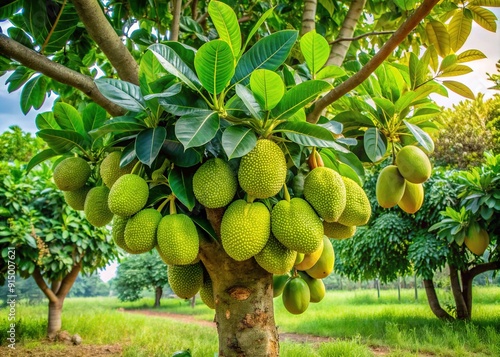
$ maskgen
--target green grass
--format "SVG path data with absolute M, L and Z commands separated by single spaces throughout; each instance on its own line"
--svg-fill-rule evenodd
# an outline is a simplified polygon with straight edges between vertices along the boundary
M 330 337 L 334 338 L 335 342 L 316 345 L 286 341 L 281 343 L 281 355 L 286 357 L 301 356 L 372 356 L 374 347 L 387 351 L 389 356 L 417 356 L 423 353 L 441 356 L 500 356 L 500 288 L 480 288 L 474 292 L 473 322 L 442 323 L 433 316 L 425 300 L 425 295 L 421 291 L 419 301 L 413 300 L 413 290 L 404 290 L 401 301 L 397 300 L 397 291 L 381 291 L 382 297 L 378 300 L 375 291 L 329 292 L 320 304 L 311 304 L 304 314 L 296 316 L 285 311 L 280 298 L 275 299 L 275 316 L 279 331 Z M 134 309 L 150 308 L 153 303 L 152 299 L 145 299 L 131 303 L 122 303 L 113 298 L 88 299 L 75 298 L 66 300 L 63 315 L 63 329 L 80 334 L 86 344 L 122 344 L 124 356 L 171 356 L 174 351 L 190 348 L 194 356 L 213 356 L 217 348 L 217 334 L 215 329 L 182 323 L 164 318 L 123 313 L 117 308 Z M 18 317 L 17 335 L 25 349 L 40 346 L 39 342 L 45 335 L 47 305 L 31 306 L 18 303 L 16 312 Z M 198 319 L 212 321 L 215 314 L 199 301 L 193 310 L 187 301 L 165 298 L 159 311 L 188 314 Z M 5 333 L 8 324 L 6 309 L 0 309 L 0 344 L 5 344 Z M 440 292 L 440 297 L 443 301 L 449 298 L 448 293 Z M 61 349 L 58 345 L 43 347 Z

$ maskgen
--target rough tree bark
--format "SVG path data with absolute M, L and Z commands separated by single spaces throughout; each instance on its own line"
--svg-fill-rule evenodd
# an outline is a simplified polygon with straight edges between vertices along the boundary
M 457 314 L 457 319 L 463 320 L 468 319 L 470 315 L 467 308 L 465 300 L 463 295 L 458 272 L 455 267 L 449 266 L 450 274 L 450 280 L 452 292 L 454 298 Z
M 302 25 L 300 33 L 301 36 L 315 29 L 315 18 L 317 6 L 317 0 L 305 0 L 304 3 L 304 7 L 302 21 Z
M 173 41 L 178 41 L 179 33 L 180 20 L 182 7 L 182 1 L 180 0 L 174 0 L 173 3 L 173 9 L 172 13 L 173 17 L 171 26 L 170 31 L 170 40 Z
M 443 320 L 450 321 L 454 320 L 454 318 L 440 306 L 439 300 L 438 300 L 435 289 L 432 279 L 424 279 L 423 281 L 429 305 L 432 311 L 436 317 Z
M 155 299 L 154 308 L 156 308 L 160 307 L 160 303 L 163 292 L 163 290 L 161 286 L 157 286 L 156 288 L 155 286 Z

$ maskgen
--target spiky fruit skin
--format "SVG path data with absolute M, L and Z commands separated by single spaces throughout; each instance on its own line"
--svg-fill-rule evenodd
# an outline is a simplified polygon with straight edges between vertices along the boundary
M 108 205 L 108 201 L 109 189 L 105 186 L 98 186 L 100 187 L 95 187 L 89 190 L 86 197 L 84 205 L 84 211 L 86 218 L 92 225 L 96 227 L 100 227 L 104 226 L 110 222 L 113 217 L 113 213 L 109 210 Z
M 169 265 L 167 269 L 167 274 L 169 285 L 174 293 L 181 298 L 185 299 L 192 298 L 201 288 L 203 284 L 203 268 L 200 262 L 192 265 L 182 265 L 178 266 L 174 265 Z
M 416 213 L 421 207 L 423 203 L 424 199 L 424 189 L 422 184 L 415 184 L 407 181 L 405 185 L 405 189 L 403 195 L 401 199 L 398 203 L 398 206 L 404 211 L 410 214 Z
M 328 222 L 333 222 L 338 220 L 344 209 L 346 204 L 346 191 L 344 183 L 341 176 L 338 173 L 331 169 L 326 167 L 318 167 L 309 172 L 304 182 L 304 189 L 303 193 L 305 198 L 322 218 Z
M 237 189 L 237 181 L 235 176 L 228 163 L 223 160 L 218 158 L 214 158 L 207 161 L 197 170 L 193 177 L 193 189 L 196 199 L 204 206 L 208 208 L 218 208 L 226 206 L 232 201 Z
M 129 218 L 125 228 L 124 235 L 125 244 L 133 254 L 141 254 L 150 251 L 155 247 L 157 240 L 157 230 L 159 223 L 162 218 L 161 213 L 152 208 L 148 208 L 140 211 L 130 218 Z
M 267 208 L 264 204 L 259 202 L 249 203 L 243 200 L 237 200 L 230 204 L 223 216 L 221 224 L 221 239 L 223 247 L 227 254 L 236 261 L 244 261 L 254 256 L 263 249 L 270 235 L 270 214 Z
M 293 314 L 300 314 L 307 310 L 310 300 L 310 293 L 309 288 L 307 284 L 302 278 L 298 277 L 294 277 L 288 281 L 284 288 L 282 295 L 283 304 L 288 311 Z
M 409 145 L 402 148 L 396 155 L 396 164 L 401 175 L 409 182 L 417 184 L 425 182 L 430 177 L 432 169 L 430 161 L 426 154 L 419 148 L 413 145 Z
M 199 237 L 196 227 L 191 218 L 184 214 L 174 214 L 163 217 L 159 224 L 157 234 L 158 247 L 161 252 L 160 255 L 166 264 L 173 265 L 184 265 L 192 263 L 197 257 L 199 249 Z
M 488 246 L 490 241 L 489 236 L 486 230 L 482 229 L 476 230 L 478 231 L 473 232 L 469 229 L 467 236 L 465 238 L 464 242 L 468 249 L 473 253 L 480 256 L 483 255 Z
M 112 229 L 112 236 L 113 240 L 117 246 L 129 253 L 133 253 L 132 252 L 125 242 L 125 228 L 129 218 L 127 217 L 114 216 L 113 220 Z
M 277 144 L 270 140 L 266 139 L 261 139 L 257 141 L 256 145 L 249 153 L 242 157 L 238 173 L 238 181 L 243 190 L 253 197 L 263 199 L 271 197 L 277 194 L 283 186 L 285 182 L 287 170 L 285 156 Z
M 300 198 L 292 198 L 290 201 L 282 200 L 275 205 L 271 214 L 271 225 L 273 234 L 281 244 L 290 249 L 302 253 L 311 253 L 317 250 L 323 237 L 323 228 L 321 220 L 311 206 L 304 200 Z
M 326 288 L 323 281 L 321 279 L 317 279 L 310 277 L 307 273 L 303 272 L 299 272 L 299 274 L 304 280 L 307 284 L 309 288 L 310 292 L 310 302 L 315 303 L 319 302 L 323 299 L 326 294 Z
M 286 275 L 274 275 L 273 278 L 273 298 L 277 297 L 281 295 L 286 284 L 290 277 L 288 274 L 284 274 Z
M 325 278 L 333 271 L 334 267 L 335 259 L 334 250 L 332 245 L 329 239 L 325 235 L 324 240 L 324 247 L 321 255 L 319 259 L 311 268 L 306 270 L 307 274 L 312 277 L 317 279 L 321 279 Z
M 289 249 L 283 245 L 275 238 L 271 235 L 263 249 L 255 255 L 255 259 L 262 268 L 271 273 L 280 275 L 289 272 L 293 267 L 296 258 L 297 252 Z
M 379 174 L 376 184 L 376 197 L 378 202 L 381 207 L 386 208 L 390 208 L 396 205 L 401 199 L 404 193 L 406 182 L 399 172 L 398 167 L 394 165 L 387 165 Z
M 76 210 L 84 210 L 84 205 L 86 197 L 91 188 L 90 186 L 84 186 L 74 191 L 64 191 L 64 195 L 65 201 L 70 207 Z
M 356 226 L 346 226 L 336 222 L 329 222 L 323 221 L 324 234 L 328 237 L 334 239 L 346 239 L 351 237 L 355 234 L 356 230 Z
M 215 309 L 215 301 L 213 291 L 213 285 L 211 280 L 207 279 L 203 284 L 200 290 L 200 296 L 202 300 L 209 308 L 214 309 Z
M 305 254 L 303 260 L 299 263 L 294 265 L 297 270 L 306 270 L 310 268 L 318 261 L 321 256 L 324 246 L 324 241 L 322 238 L 322 240 L 319 247 L 315 252 L 307 254 Z
M 54 182 L 59 189 L 63 191 L 74 191 L 79 189 L 84 186 L 91 174 L 91 169 L 88 163 L 83 159 L 79 157 L 70 157 L 61 161 L 54 170 L 53 175 Z
M 100 174 L 102 179 L 104 183 L 107 187 L 111 188 L 118 178 L 122 176 L 131 172 L 136 162 L 135 160 L 130 163 L 122 168 L 120 168 L 120 161 L 122 153 L 119 151 L 113 151 L 105 157 L 100 166 Z
M 141 210 L 146 204 L 149 194 L 149 187 L 146 181 L 138 175 L 130 174 L 126 174 L 117 179 L 117 180 L 113 185 L 110 191 L 108 202 L 109 208 L 113 214 L 124 217 L 129 217 Z
M 346 203 L 345 208 L 338 220 L 339 223 L 345 226 L 361 226 L 366 224 L 370 218 L 371 214 L 371 208 L 369 200 L 364 191 L 358 184 L 351 179 L 346 177 L 342 177 L 346 190 Z

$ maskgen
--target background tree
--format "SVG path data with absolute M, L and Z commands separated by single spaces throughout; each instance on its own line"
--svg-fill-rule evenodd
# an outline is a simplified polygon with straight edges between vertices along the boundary
M 79 275 L 76 280 L 71 290 L 68 295 L 70 297 L 87 297 L 106 296 L 110 296 L 110 288 L 109 284 L 102 281 L 98 274 L 95 273 L 90 275 Z
M 11 126 L 8 131 L 6 131 L 0 135 L 0 161 L 11 162 L 17 160 L 21 162 L 27 162 L 37 153 L 43 149 L 46 145 L 40 138 L 32 137 L 31 133 L 24 133 L 19 126 Z

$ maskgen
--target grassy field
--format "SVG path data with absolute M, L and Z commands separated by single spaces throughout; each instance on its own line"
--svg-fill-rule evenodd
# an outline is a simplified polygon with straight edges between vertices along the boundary
M 287 313 L 281 303 L 281 298 L 275 299 L 276 321 L 280 332 L 307 334 L 334 338 L 334 342 L 312 343 L 300 343 L 288 341 L 281 342 L 281 355 L 286 357 L 321 356 L 371 356 L 376 355 L 399 356 L 500 356 L 500 288 L 480 288 L 474 292 L 473 322 L 442 323 L 435 318 L 430 311 L 425 300 L 425 295 L 421 292 L 419 301 L 413 300 L 413 290 L 403 291 L 402 299 L 398 302 L 396 291 L 382 291 L 382 296 L 378 300 L 374 291 L 330 292 L 320 304 L 311 304 L 304 314 L 297 316 Z M 81 335 L 85 345 L 122 345 L 122 356 L 171 356 L 174 351 L 190 348 L 194 356 L 213 356 L 217 348 L 217 335 L 215 329 L 158 317 L 126 313 L 121 310 L 150 308 L 153 302 L 150 298 L 132 303 L 122 303 L 113 298 L 73 299 L 66 300 L 63 315 L 63 329 Z M 44 349 L 50 356 L 50 350 L 64 347 L 40 343 L 45 334 L 47 310 L 45 305 L 32 306 L 17 304 L 18 323 L 16 335 L 25 349 Z M 191 315 L 196 319 L 213 321 L 214 312 L 198 302 L 193 310 L 186 301 L 175 299 L 162 299 L 162 308 L 154 310 Z M 0 309 L 0 329 L 1 344 L 5 345 L 5 333 L 8 321 L 6 309 Z M 441 292 L 443 302 L 451 298 Z

